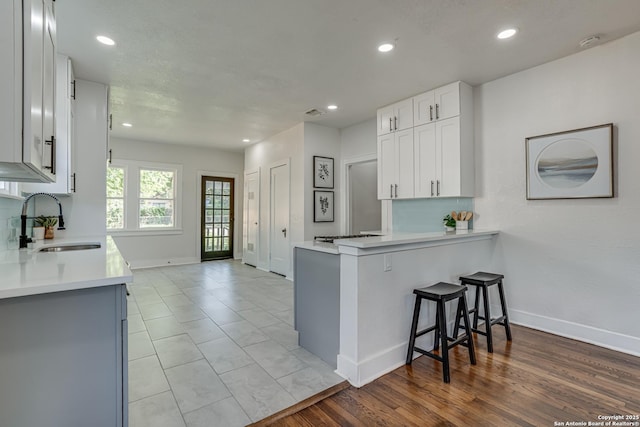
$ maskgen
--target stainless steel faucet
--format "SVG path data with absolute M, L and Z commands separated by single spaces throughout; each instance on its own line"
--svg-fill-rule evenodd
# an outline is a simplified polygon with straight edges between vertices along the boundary
M 62 206 L 59 200 L 55 195 L 48 193 L 40 192 L 30 194 L 26 197 L 23 203 L 21 215 L 21 234 L 19 240 L 19 248 L 26 248 L 28 243 L 32 242 L 32 239 L 27 236 L 26 234 L 27 210 L 28 202 L 34 197 L 39 195 L 48 196 L 54 199 L 57 203 L 59 208 L 58 225 L 58 230 L 65 230 L 63 215 L 62 210 Z

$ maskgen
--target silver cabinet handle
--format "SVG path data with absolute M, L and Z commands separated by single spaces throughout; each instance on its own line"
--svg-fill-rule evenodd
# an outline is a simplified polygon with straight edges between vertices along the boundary
M 430 114 L 429 112 L 430 117 L 430 121 L 433 121 L 433 107 L 434 106 L 430 105 Z
M 439 104 L 436 103 L 436 119 L 439 119 Z
M 431 196 L 434 196 L 434 182 L 435 181 L 431 180 Z
M 397 193 L 398 186 L 399 185 L 395 184 L 395 198 L 399 197 L 398 196 L 398 191 Z
M 399 129 L 397 127 L 397 117 L 394 117 L 394 130 L 395 130 Z
M 437 180 L 437 196 L 440 196 L 440 180 Z
M 391 132 L 393 130 L 392 127 L 392 120 L 390 116 L 389 121 L 389 131 Z
M 390 184 L 390 198 L 393 198 L 393 184 Z

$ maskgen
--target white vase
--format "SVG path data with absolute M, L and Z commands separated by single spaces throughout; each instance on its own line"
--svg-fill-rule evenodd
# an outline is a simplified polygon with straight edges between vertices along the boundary
M 456 220 L 456 230 L 468 230 L 468 221 L 462 221 L 458 220 L 457 222 Z
M 33 227 L 33 236 L 34 240 L 42 240 L 44 239 L 45 229 L 44 227 Z

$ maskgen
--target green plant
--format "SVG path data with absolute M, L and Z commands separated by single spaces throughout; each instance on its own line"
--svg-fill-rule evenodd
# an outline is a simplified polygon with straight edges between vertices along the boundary
M 45 227 L 46 228 L 55 226 L 58 221 L 57 217 L 40 215 L 40 216 L 36 217 L 34 221 L 39 226 Z
M 448 227 L 455 227 L 456 225 L 456 220 L 452 218 L 450 214 L 447 214 L 443 219 L 444 225 Z

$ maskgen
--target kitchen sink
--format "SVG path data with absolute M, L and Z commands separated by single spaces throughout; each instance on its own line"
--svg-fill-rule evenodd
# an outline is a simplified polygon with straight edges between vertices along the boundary
M 100 243 L 79 243 L 75 244 L 66 244 L 54 245 L 42 247 L 37 250 L 39 252 L 57 252 L 72 251 L 83 250 L 96 249 L 101 247 Z

